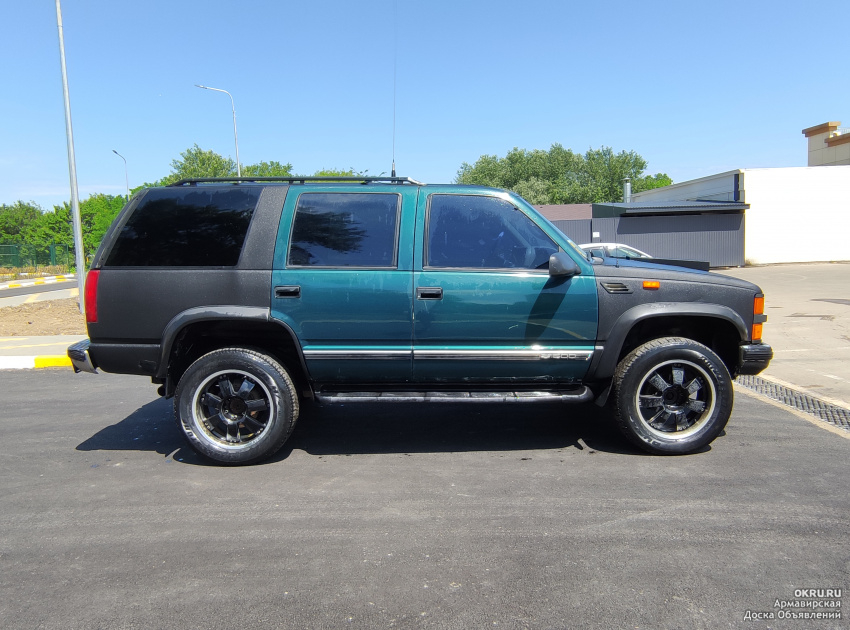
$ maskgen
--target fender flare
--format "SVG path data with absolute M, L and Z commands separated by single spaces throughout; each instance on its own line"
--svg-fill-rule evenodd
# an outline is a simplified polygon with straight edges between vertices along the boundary
M 306 367 L 301 346 L 291 327 L 286 323 L 271 317 L 269 308 L 261 307 L 227 306 L 205 306 L 188 309 L 179 313 L 169 321 L 164 330 L 161 343 L 161 352 L 156 377 L 164 380 L 167 376 L 170 356 L 177 336 L 188 325 L 205 321 L 249 321 L 267 323 L 273 323 L 283 328 L 291 338 L 298 353 L 302 368 L 306 371 Z
M 627 310 L 614 322 L 606 339 L 597 341 L 597 346 L 603 346 L 603 350 L 590 367 L 586 378 L 594 380 L 608 379 L 612 377 L 616 368 L 619 355 L 628 334 L 634 326 L 643 321 L 659 317 L 668 317 L 672 316 L 713 318 L 723 320 L 733 325 L 738 332 L 741 340 L 748 339 L 748 328 L 742 317 L 730 307 L 718 304 L 661 302 L 635 306 Z

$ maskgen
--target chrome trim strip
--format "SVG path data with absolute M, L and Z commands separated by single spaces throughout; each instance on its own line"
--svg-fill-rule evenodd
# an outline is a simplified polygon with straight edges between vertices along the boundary
M 414 349 L 414 359 L 459 360 L 476 360 L 480 359 L 489 360 L 521 361 L 552 360 L 590 361 L 594 351 L 590 350 L 573 350 L 560 348 L 556 349 L 504 350 L 453 350 L 441 349 L 437 350 L 421 349 Z
M 332 359 L 355 360 L 396 360 L 400 359 L 409 360 L 412 358 L 412 350 L 316 350 L 312 349 L 303 351 L 305 359 Z
M 312 349 L 304 350 L 304 359 L 319 360 L 329 359 L 340 360 L 408 360 L 412 358 L 427 360 L 479 360 L 502 361 L 534 361 L 547 360 L 590 361 L 595 350 L 574 350 L 566 348 L 554 348 L 550 349 L 536 348 L 538 349 L 470 350 L 430 349 L 396 350 Z

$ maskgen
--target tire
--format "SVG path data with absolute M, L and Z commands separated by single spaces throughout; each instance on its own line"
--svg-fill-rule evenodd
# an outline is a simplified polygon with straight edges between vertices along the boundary
M 220 464 L 237 465 L 257 463 L 273 455 L 282 447 L 294 428 L 299 412 L 299 403 L 293 383 L 285 369 L 274 359 L 257 351 L 241 348 L 226 348 L 211 352 L 197 359 L 181 377 L 176 391 L 174 404 L 176 420 L 192 448 L 202 455 Z
M 686 454 L 700 449 L 713 441 L 726 426 L 732 411 L 734 397 L 731 376 L 721 359 L 708 347 L 687 338 L 668 337 L 654 340 L 639 346 L 620 362 L 614 376 L 615 407 L 614 412 L 616 424 L 628 439 L 643 450 L 657 454 Z

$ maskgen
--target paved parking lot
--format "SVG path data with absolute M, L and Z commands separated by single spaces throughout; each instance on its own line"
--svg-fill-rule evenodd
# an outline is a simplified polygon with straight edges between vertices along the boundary
M 764 339 L 774 347 L 775 356 L 764 376 L 846 408 L 850 410 L 850 263 L 811 263 L 779 265 L 723 270 L 718 272 L 744 279 L 759 284 L 766 296 L 766 312 L 768 321 L 764 329 Z
M 846 619 L 810 621 L 744 621 L 747 611 L 780 613 L 775 600 L 801 601 L 795 590 L 841 588 L 845 607 L 850 569 L 850 498 L 846 486 L 850 440 L 739 389 L 728 430 L 705 452 L 685 457 L 652 457 L 629 448 L 592 406 L 361 406 L 307 407 L 286 449 L 268 464 L 244 468 L 209 467 L 187 450 L 172 420 L 170 403 L 156 397 L 154 386 L 141 377 L 74 375 L 68 370 L 4 371 L 5 411 L 0 422 L 6 445 L 0 479 L 0 624 L 4 628 L 362 628 L 387 627 L 480 628 L 848 628 Z

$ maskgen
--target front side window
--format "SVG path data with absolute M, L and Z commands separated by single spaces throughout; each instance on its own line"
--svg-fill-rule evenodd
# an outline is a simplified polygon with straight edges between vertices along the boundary
M 428 216 L 427 266 L 438 268 L 486 268 L 547 269 L 550 255 L 560 250 L 558 246 L 525 214 L 509 202 L 499 198 L 482 196 L 435 194 L 430 197 Z
M 396 194 L 373 193 L 303 193 L 297 202 L 287 262 L 288 266 L 332 267 L 357 267 L 372 268 L 395 267 L 398 219 L 400 197 Z

